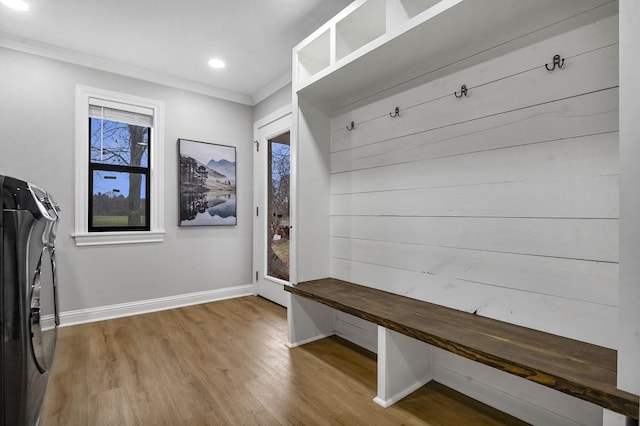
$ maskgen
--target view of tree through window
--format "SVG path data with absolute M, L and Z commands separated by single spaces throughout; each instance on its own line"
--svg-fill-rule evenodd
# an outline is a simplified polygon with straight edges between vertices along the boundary
M 89 125 L 90 137 L 90 157 L 89 170 L 90 188 L 89 229 L 94 231 L 99 230 L 149 230 L 148 194 L 149 190 L 149 154 L 150 128 L 102 118 L 91 117 Z
M 289 131 L 283 135 L 270 140 L 268 145 L 269 165 L 268 203 L 267 256 L 267 272 L 269 276 L 289 281 L 289 233 L 290 229 L 289 224 L 290 164 Z

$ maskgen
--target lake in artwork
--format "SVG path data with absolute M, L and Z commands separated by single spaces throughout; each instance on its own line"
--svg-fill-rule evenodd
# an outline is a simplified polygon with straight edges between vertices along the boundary
M 179 139 L 180 159 L 180 226 L 237 225 L 236 194 L 236 147 Z

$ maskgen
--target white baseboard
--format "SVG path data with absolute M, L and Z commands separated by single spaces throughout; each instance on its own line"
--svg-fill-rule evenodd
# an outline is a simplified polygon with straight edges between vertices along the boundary
M 77 310 L 73 311 L 61 312 L 59 316 L 61 327 L 105 320 L 165 310 L 233 298 L 254 295 L 254 284 L 226 288 L 159 298 Z M 43 328 L 53 326 L 53 315 L 42 318 Z
M 291 343 L 287 342 L 286 341 L 285 346 L 291 349 L 310 343 L 319 340 L 335 335 L 332 333 L 330 334 L 323 334 L 319 335 L 300 341 Z
M 377 396 L 372 400 L 377 404 L 385 408 L 387 408 L 399 401 L 428 383 L 432 380 L 429 377 L 429 379 L 418 381 L 413 384 L 400 392 L 385 400 Z
M 43 316 L 41 318 L 41 325 L 42 331 L 47 331 L 53 329 L 55 326 L 55 319 L 53 314 L 49 315 Z

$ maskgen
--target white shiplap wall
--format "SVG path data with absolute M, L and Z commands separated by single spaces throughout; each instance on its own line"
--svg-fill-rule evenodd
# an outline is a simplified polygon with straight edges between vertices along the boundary
M 332 118 L 331 123 L 331 272 L 334 277 L 616 349 L 617 345 L 618 285 L 618 32 L 617 15 Z M 341 314 L 338 328 L 368 330 L 367 326 Z M 543 67 L 557 53 L 566 59 L 563 69 L 550 72 Z M 453 94 L 465 83 L 470 95 L 458 100 Z M 400 109 L 400 118 L 388 117 L 397 105 Z M 355 131 L 345 129 L 354 120 Z

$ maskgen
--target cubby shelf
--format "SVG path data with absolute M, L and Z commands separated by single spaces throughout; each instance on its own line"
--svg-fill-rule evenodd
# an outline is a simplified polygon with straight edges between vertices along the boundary
M 293 91 L 325 109 L 336 110 L 384 92 L 386 97 L 393 88 L 404 89 L 487 60 L 534 42 L 543 36 L 547 37 L 576 28 L 594 20 L 617 13 L 617 1 L 605 0 L 494 0 L 490 1 L 464 0 L 357 0 L 293 49 Z

